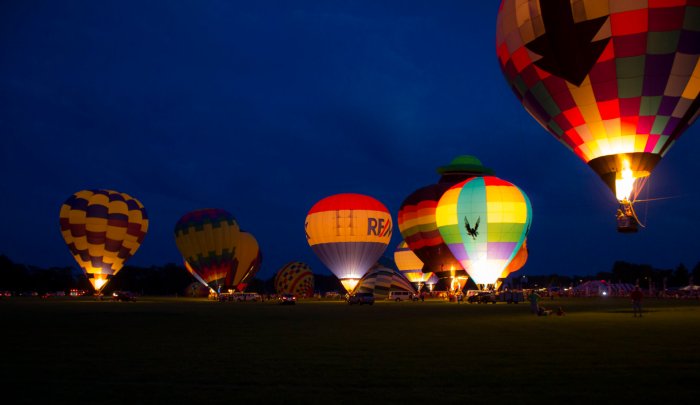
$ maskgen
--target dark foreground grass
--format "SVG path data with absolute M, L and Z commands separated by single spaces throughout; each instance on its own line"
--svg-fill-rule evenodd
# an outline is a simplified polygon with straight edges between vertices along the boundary
M 567 316 L 537 317 L 530 314 L 528 305 L 474 305 L 439 302 L 379 302 L 373 306 L 349 306 L 340 302 L 303 302 L 293 307 L 266 303 L 218 303 L 201 300 L 144 297 L 135 303 L 99 302 L 94 300 L 13 298 L 0 301 L 0 319 L 2 323 L 2 365 L 0 375 L 5 398 L 21 398 L 11 403 L 67 402 L 80 403 L 323 403 L 405 403 L 522 402 L 565 401 L 577 403 L 696 402 L 700 389 L 700 302 L 646 300 L 644 318 L 634 318 L 627 299 L 566 299 L 544 303 L 565 308 Z

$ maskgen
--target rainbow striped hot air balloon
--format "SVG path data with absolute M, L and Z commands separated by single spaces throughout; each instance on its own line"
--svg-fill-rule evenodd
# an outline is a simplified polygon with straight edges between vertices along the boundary
M 622 1 L 618 0 L 502 0 L 497 19 L 496 47 L 499 62 L 506 79 L 526 110 L 546 129 L 594 170 L 615 194 L 620 203 L 618 214 L 618 231 L 635 232 L 638 224 L 632 205 L 654 167 L 698 115 L 700 107 L 700 24 L 698 1 L 676 0 Z
M 275 289 L 278 294 L 293 294 L 302 297 L 312 297 L 314 290 L 314 276 L 309 266 L 302 262 L 290 262 L 280 269 L 275 276 L 274 281 Z
M 360 279 L 385 251 L 392 234 L 392 220 L 388 209 L 379 201 L 371 197 L 360 194 L 347 193 L 326 197 L 315 204 L 308 213 L 305 224 L 307 241 L 317 256 L 341 282 L 348 292 L 352 292 Z
M 177 223 L 174 230 L 176 244 L 185 261 L 189 271 L 196 274 L 207 286 L 216 291 L 224 287 L 226 278 L 232 270 L 236 253 L 237 246 L 241 238 L 239 226 L 234 217 L 227 211 L 220 209 L 201 209 L 185 214 Z
M 398 226 L 403 238 L 409 247 L 424 264 L 423 271 L 427 273 L 433 272 L 442 278 L 466 278 L 466 273 L 459 262 L 452 254 L 440 235 L 435 219 L 435 211 L 439 200 L 446 191 L 455 184 L 473 177 L 493 174 L 492 170 L 483 166 L 480 160 L 473 156 L 465 155 L 456 157 L 449 165 L 440 167 L 437 171 L 441 176 L 438 183 L 422 187 L 410 194 L 402 203 L 398 215 Z
M 71 252 L 95 289 L 99 293 L 113 276 L 122 268 L 124 264 L 138 249 L 146 234 L 149 221 L 143 205 L 137 200 L 127 194 L 109 190 L 83 190 L 74 194 L 63 203 L 60 210 L 60 225 L 62 235 Z
M 450 188 L 439 201 L 436 213 L 436 220 L 440 233 L 454 255 L 462 264 L 476 284 L 484 286 L 494 284 L 519 251 L 529 231 L 532 217 L 532 211 L 529 199 L 519 188 L 508 182 L 492 176 L 469 179 Z

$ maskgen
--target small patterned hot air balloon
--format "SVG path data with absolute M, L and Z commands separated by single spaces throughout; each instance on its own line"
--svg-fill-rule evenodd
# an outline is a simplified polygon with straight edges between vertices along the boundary
M 458 260 L 454 258 L 450 250 L 444 242 L 435 222 L 435 211 L 439 200 L 445 192 L 453 185 L 472 177 L 493 174 L 492 170 L 483 166 L 475 156 L 464 155 L 457 157 L 448 165 L 439 168 L 438 172 L 442 176 L 437 184 L 429 185 L 416 190 L 402 202 L 398 215 L 398 226 L 404 239 L 408 246 L 424 264 L 423 271 L 427 273 L 434 272 L 442 278 L 466 277 L 466 273 Z
M 528 234 L 532 218 L 532 211 L 529 199 L 519 188 L 508 182 L 493 176 L 486 176 L 469 179 L 450 188 L 440 199 L 436 213 L 436 218 L 439 231 L 455 257 L 459 260 L 477 285 L 494 285 L 504 270 L 517 254 Z
M 148 218 L 142 203 L 127 194 L 109 190 L 83 190 L 74 194 L 65 201 L 60 210 L 60 224 L 63 237 L 71 252 L 95 289 L 99 293 L 111 278 L 122 268 L 124 264 L 137 250 L 145 237 L 148 227 Z
M 314 290 L 314 276 L 310 268 L 307 264 L 300 262 L 290 262 L 280 269 L 275 276 L 274 281 L 275 289 L 278 294 L 293 294 L 300 297 L 312 297 Z
M 231 271 L 227 275 L 225 285 L 228 287 L 234 288 L 238 291 L 243 292 L 249 283 L 255 276 L 259 270 L 262 264 L 262 253 L 259 248 L 257 241 L 253 235 L 242 230 L 236 248 L 236 252 L 235 257 Z
M 418 291 L 420 291 L 422 287 L 427 281 L 433 277 L 434 273 L 431 272 L 423 273 L 423 262 L 416 256 L 414 252 L 409 249 L 404 240 L 397 247 L 394 253 L 394 260 L 397 267 L 403 276 L 416 286 Z
M 378 265 L 373 268 L 364 275 L 357 285 L 355 292 L 369 293 L 373 293 L 376 299 L 385 299 L 389 298 L 389 293 L 395 291 L 406 291 L 416 295 L 416 290 L 406 278 L 400 273 L 390 268 Z
M 305 224 L 307 241 L 317 256 L 341 282 L 348 292 L 352 292 L 359 280 L 385 251 L 392 234 L 392 222 L 390 213 L 382 203 L 371 197 L 365 195 L 348 193 L 334 195 L 323 199 L 315 204 L 308 213 Z
M 618 228 L 621 232 L 635 232 L 638 224 L 632 205 L 654 167 L 698 115 L 700 103 L 700 21 L 697 2 L 686 0 L 621 1 L 617 0 L 502 0 L 497 19 L 496 47 L 500 65 L 506 79 L 526 110 L 546 129 L 597 173 L 619 199 Z
M 224 285 L 226 277 L 231 271 L 236 251 L 236 247 L 239 242 L 240 234 L 239 226 L 234 217 L 226 211 L 221 209 L 201 209 L 185 214 L 177 223 L 175 227 L 175 240 L 178 248 L 186 262 L 190 267 L 189 271 L 195 273 L 212 289 L 218 292 Z

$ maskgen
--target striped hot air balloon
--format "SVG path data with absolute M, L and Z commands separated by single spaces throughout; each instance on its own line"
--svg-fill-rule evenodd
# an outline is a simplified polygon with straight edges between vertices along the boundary
M 347 193 L 326 197 L 315 204 L 308 213 L 305 224 L 307 241 L 317 256 L 341 282 L 348 292 L 352 292 L 358 281 L 380 257 L 386 249 L 392 234 L 392 220 L 388 209 L 379 201 L 371 197 L 360 194 Z
M 416 256 L 414 252 L 409 249 L 405 241 L 401 241 L 394 252 L 394 261 L 398 269 L 405 278 L 415 285 L 418 291 L 420 291 L 423 285 L 435 275 L 431 272 L 425 273 L 423 271 L 423 262 Z
M 174 232 L 176 245 L 189 267 L 189 271 L 196 273 L 211 289 L 217 291 L 224 287 L 226 277 L 231 271 L 236 253 L 236 248 L 241 237 L 238 223 L 230 213 L 221 209 L 201 209 L 185 214 L 176 224 Z
M 310 267 L 303 262 L 293 261 L 282 267 L 277 273 L 274 278 L 275 291 L 279 294 L 293 294 L 300 297 L 312 297 L 314 290 L 314 276 Z
M 529 199 L 519 188 L 508 182 L 493 176 L 486 176 L 469 179 L 450 188 L 439 201 L 436 213 L 436 219 L 439 231 L 455 257 L 459 260 L 476 284 L 484 286 L 494 284 L 519 251 L 529 231 L 532 218 L 532 211 Z
M 458 260 L 454 258 L 450 250 L 442 239 L 435 221 L 435 211 L 439 200 L 445 192 L 453 185 L 472 177 L 494 174 L 492 170 L 483 166 L 480 160 L 473 156 L 464 155 L 456 157 L 449 165 L 440 167 L 437 171 L 441 176 L 438 183 L 422 187 L 410 194 L 402 203 L 398 215 L 397 223 L 403 238 L 409 247 L 424 264 L 423 271 L 427 273 L 434 272 L 442 278 L 466 277 L 466 273 Z
M 396 291 L 406 291 L 416 295 L 416 290 L 406 278 L 400 273 L 390 268 L 378 265 L 373 268 L 365 274 L 359 282 L 355 291 L 361 293 L 373 293 L 376 299 L 385 299 L 389 298 L 389 293 Z
M 80 266 L 97 292 L 101 291 L 110 279 L 122 268 L 124 264 L 139 248 L 147 232 L 149 221 L 143 205 L 137 200 L 127 194 L 109 190 L 83 190 L 74 194 L 63 203 L 60 210 L 60 225 L 62 235 L 76 261 Z
M 700 104 L 700 23 L 698 1 L 678 0 L 621 1 L 617 0 L 503 0 L 497 18 L 496 48 L 499 62 L 506 79 L 526 110 L 546 129 L 594 170 L 615 194 L 620 203 L 618 214 L 618 231 L 635 232 L 638 224 L 632 205 L 654 167 L 698 115 Z

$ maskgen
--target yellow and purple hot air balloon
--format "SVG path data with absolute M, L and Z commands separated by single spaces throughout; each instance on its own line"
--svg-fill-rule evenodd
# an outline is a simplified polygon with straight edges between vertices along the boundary
M 584 0 L 574 2 L 567 0 L 502 0 L 497 19 L 496 48 L 501 68 L 508 83 L 527 111 L 546 129 L 594 170 L 615 194 L 620 204 L 618 212 L 618 231 L 635 232 L 639 224 L 632 205 L 655 166 L 698 115 L 700 104 L 700 21 L 697 2 L 688 0 L 650 0 L 646 1 Z
M 312 297 L 314 290 L 314 276 L 309 266 L 302 262 L 294 261 L 287 264 L 278 271 L 274 278 L 275 291 L 279 294 L 293 294 L 300 297 Z
M 360 279 L 384 253 L 392 235 L 392 220 L 388 209 L 378 200 L 362 194 L 346 193 L 326 197 L 315 204 L 308 213 L 305 224 L 307 241 L 315 253 L 339 280 L 348 292 L 352 292 Z
M 109 190 L 83 190 L 74 194 L 65 201 L 60 210 L 60 225 L 62 235 L 71 252 L 98 294 L 113 276 L 122 268 L 124 264 L 139 248 L 147 232 L 149 221 L 143 205 L 137 200 L 127 194 Z
M 473 178 L 457 184 L 448 190 L 439 201 L 436 213 L 436 222 L 441 235 L 454 255 L 466 270 L 477 285 L 486 286 L 493 286 L 503 272 L 518 253 L 529 231 L 532 218 L 532 211 L 529 199 L 517 186 L 493 176 Z
M 228 212 L 221 209 L 200 209 L 186 214 L 177 222 L 174 230 L 176 244 L 185 261 L 189 271 L 194 274 L 209 287 L 217 292 L 224 287 L 226 278 L 232 270 L 237 247 L 241 236 L 240 228 L 235 218 Z

